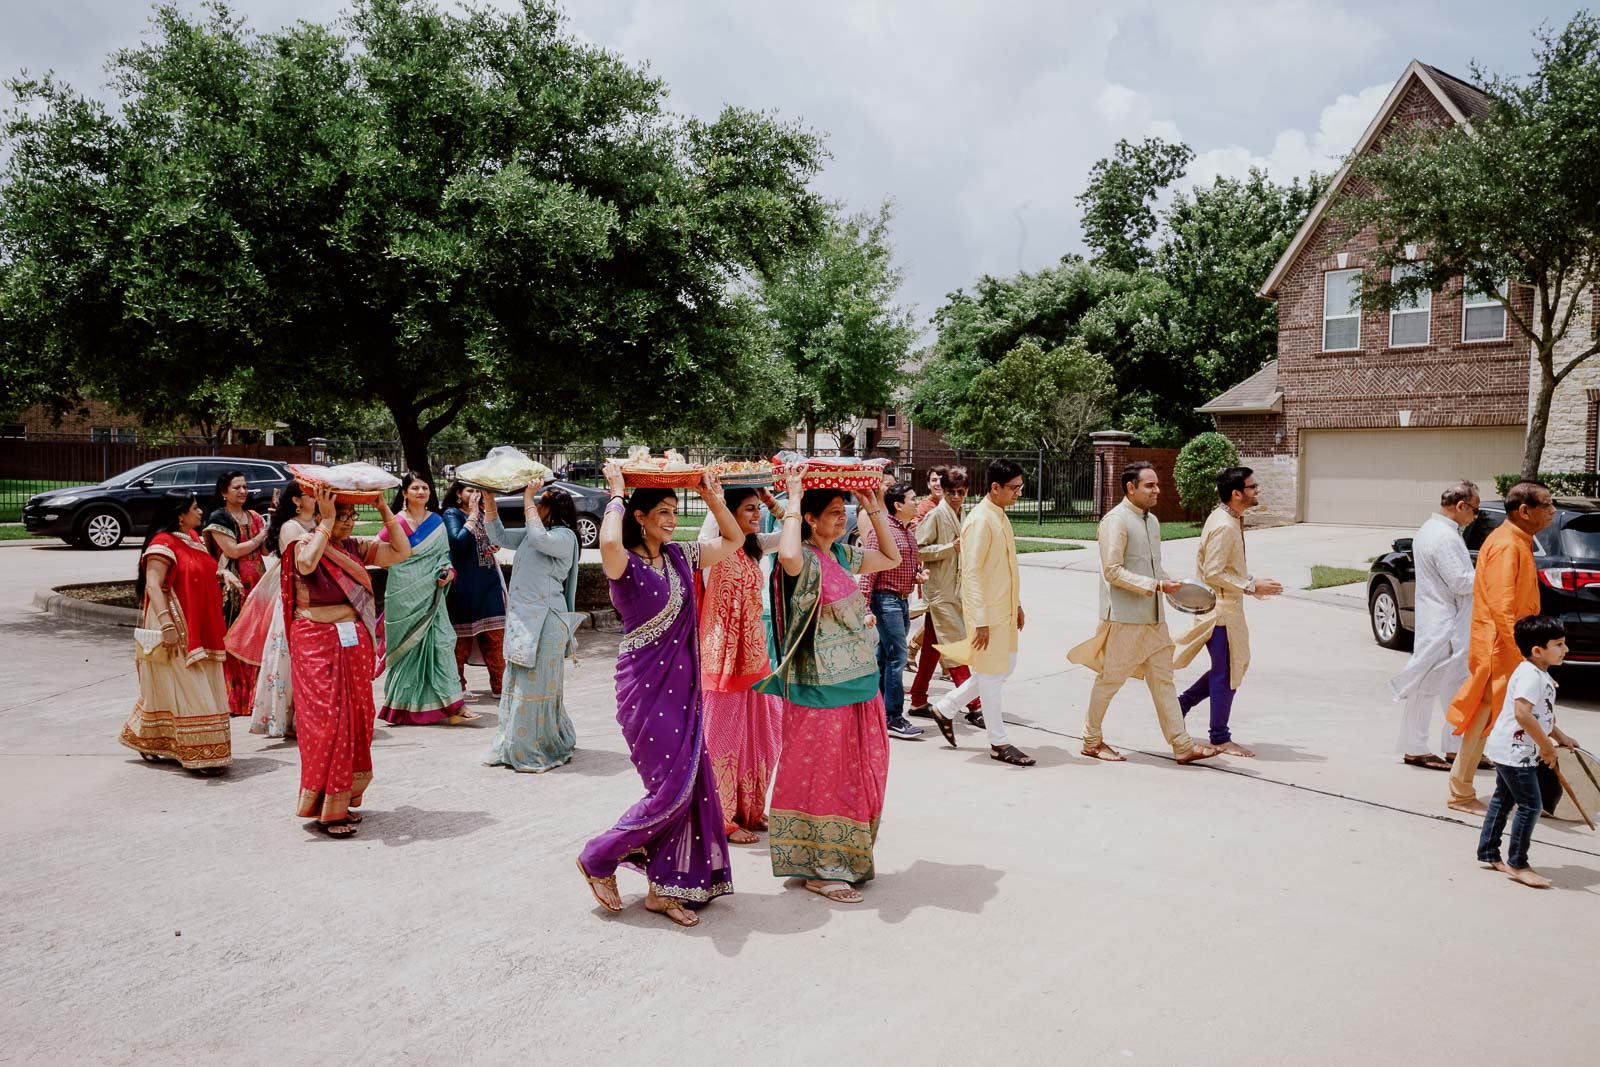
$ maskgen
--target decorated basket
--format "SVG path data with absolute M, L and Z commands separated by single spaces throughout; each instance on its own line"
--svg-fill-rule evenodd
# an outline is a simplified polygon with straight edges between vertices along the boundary
M 881 465 L 850 465 L 811 463 L 800 469 L 802 485 L 805 490 L 820 489 L 836 489 L 848 492 L 857 492 L 881 489 L 884 469 Z
M 705 470 L 715 476 L 724 489 L 750 488 L 757 489 L 771 489 L 775 483 L 775 469 L 771 463 L 763 462 L 756 463 L 746 462 L 723 462 L 709 465 Z
M 698 467 L 677 471 L 664 471 L 624 467 L 622 473 L 625 486 L 632 488 L 689 489 L 700 485 L 703 480 L 704 468 Z

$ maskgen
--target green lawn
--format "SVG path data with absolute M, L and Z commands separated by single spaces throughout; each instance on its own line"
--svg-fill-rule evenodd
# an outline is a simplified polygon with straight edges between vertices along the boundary
M 0 479 L 0 523 L 20 523 L 22 508 L 28 498 L 39 493 L 80 483 L 42 480 Z
M 1312 570 L 1312 582 L 1307 588 L 1312 590 L 1345 585 L 1365 581 L 1369 573 L 1362 569 L 1324 565 L 1313 565 Z
M 1013 533 L 1018 537 L 1032 536 L 1094 540 L 1097 535 L 1097 523 L 1090 521 L 1047 521 L 1042 523 L 1012 519 Z M 1165 522 L 1161 524 L 1163 541 L 1196 537 L 1200 535 L 1202 523 L 1182 520 L 1182 522 Z
M 1017 553 L 1022 554 L 1042 552 L 1081 550 L 1086 546 L 1075 544 L 1065 544 L 1042 541 L 1032 541 L 1024 539 L 1017 539 Z
M 18 523 L 13 522 L 0 525 L 0 540 L 41 539 L 46 539 L 30 533 Z

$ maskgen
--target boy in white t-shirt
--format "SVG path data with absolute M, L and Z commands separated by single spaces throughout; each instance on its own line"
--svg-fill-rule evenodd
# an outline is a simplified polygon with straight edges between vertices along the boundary
M 1578 743 L 1555 726 L 1554 700 L 1557 686 L 1547 671 L 1563 662 L 1567 651 L 1564 625 L 1555 617 L 1539 615 L 1522 618 L 1514 626 L 1514 640 L 1525 659 L 1509 678 L 1505 700 L 1486 741 L 1483 754 L 1496 764 L 1496 788 L 1486 814 L 1477 849 L 1479 861 L 1532 888 L 1549 888 L 1552 881 L 1532 870 L 1528 863 L 1528 849 L 1534 827 L 1543 807 L 1538 772 L 1540 760 L 1554 769 L 1557 761 L 1556 744 L 1576 749 Z M 1512 808 L 1517 809 L 1511 827 L 1508 864 L 1501 859 L 1500 840 Z

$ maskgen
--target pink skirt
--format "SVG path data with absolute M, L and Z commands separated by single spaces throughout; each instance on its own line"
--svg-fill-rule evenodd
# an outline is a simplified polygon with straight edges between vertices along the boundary
M 889 756 L 884 707 L 880 695 L 868 701 L 837 708 L 813 708 L 786 702 L 783 709 L 783 749 L 773 788 L 770 816 L 770 853 L 774 876 L 863 883 L 874 876 L 873 849 L 885 798 Z
M 705 743 L 712 765 L 726 829 L 738 826 L 754 831 L 766 829 L 765 804 L 782 743 L 782 703 L 778 697 L 747 690 L 735 692 L 702 691 Z

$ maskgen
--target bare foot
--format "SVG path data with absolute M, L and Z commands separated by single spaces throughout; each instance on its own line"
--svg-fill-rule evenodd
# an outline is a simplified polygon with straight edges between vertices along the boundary
M 1085 745 L 1081 750 L 1082 755 L 1103 761 L 1112 762 L 1122 762 L 1127 758 L 1103 741 L 1093 746 Z
M 1511 877 L 1515 877 L 1513 869 L 1507 863 L 1502 860 L 1493 861 L 1485 863 L 1485 868 L 1491 870 L 1499 872 Z
M 1537 873 L 1531 868 L 1522 868 L 1520 869 L 1511 869 L 1509 876 L 1514 880 L 1530 888 L 1543 889 L 1550 888 L 1553 883 L 1550 879 Z
M 1221 750 L 1208 744 L 1194 743 L 1188 752 L 1174 757 L 1174 761 L 1181 764 L 1187 764 L 1214 757 L 1220 754 Z
M 1482 816 L 1487 813 L 1487 805 L 1477 798 L 1473 798 L 1469 800 L 1451 800 L 1447 805 L 1449 809 L 1469 815 Z
M 758 835 L 744 828 L 735 826 L 727 835 L 728 842 L 735 844 L 751 844 L 758 843 L 760 839 Z
M 1256 756 L 1254 752 L 1247 749 L 1235 742 L 1230 741 L 1217 746 L 1218 752 L 1225 755 L 1229 755 L 1239 757 L 1252 758 Z
M 652 888 L 647 895 L 644 904 L 646 910 L 663 915 L 676 924 L 685 928 L 697 926 L 700 918 L 676 899 L 659 897 Z

